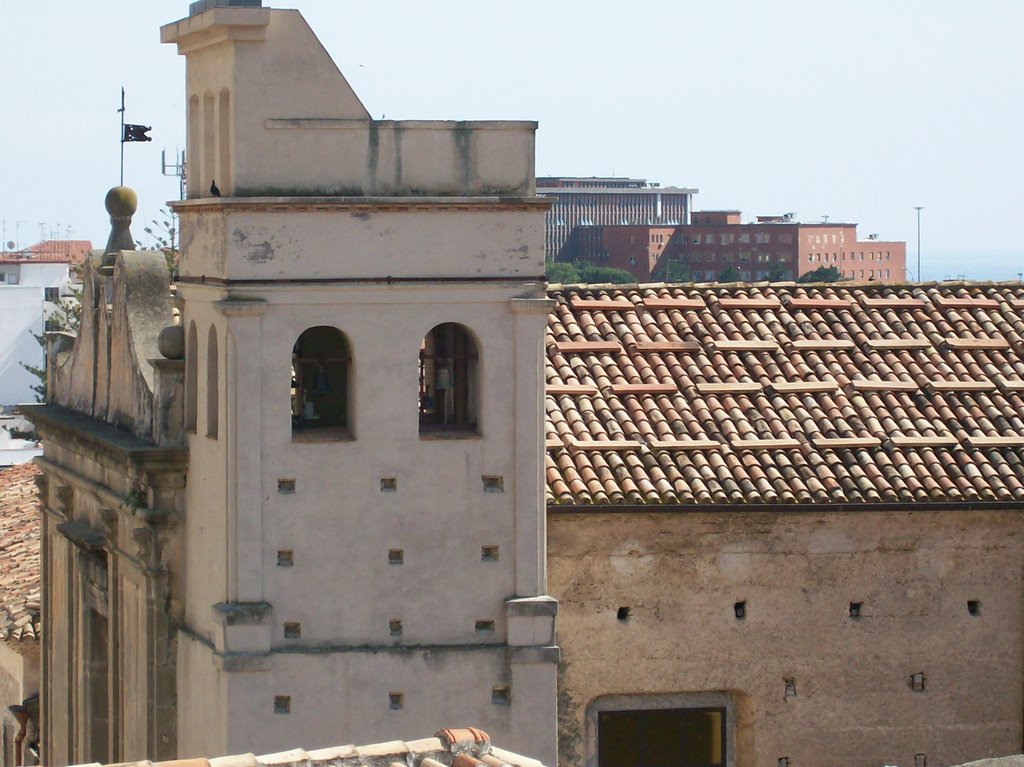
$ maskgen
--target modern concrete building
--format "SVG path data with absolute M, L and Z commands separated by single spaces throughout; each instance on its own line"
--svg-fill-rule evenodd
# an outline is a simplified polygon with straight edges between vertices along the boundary
M 585 177 L 541 177 L 536 180 L 539 194 L 555 199 L 545 221 L 545 248 L 547 260 L 569 260 L 561 253 L 574 228 L 584 226 L 627 225 L 676 225 L 688 223 L 693 197 L 699 190 L 686 188 L 664 187 L 644 179 Z

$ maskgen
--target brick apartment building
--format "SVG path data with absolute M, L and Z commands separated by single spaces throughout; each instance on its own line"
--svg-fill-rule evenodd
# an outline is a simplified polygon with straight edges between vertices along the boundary
M 657 183 L 639 179 L 615 177 L 537 177 L 536 184 L 538 194 L 556 199 L 546 216 L 545 248 L 547 260 L 569 260 L 560 254 L 574 230 L 580 227 L 623 226 L 673 226 L 688 223 L 692 204 L 692 196 L 699 190 L 687 188 L 662 187 Z
M 882 241 L 871 235 L 865 240 L 858 240 L 856 223 L 807 223 L 794 220 L 791 215 L 757 217 L 756 222 L 743 224 L 739 210 L 693 212 L 690 223 L 676 226 L 603 226 L 579 227 L 568 240 L 559 260 L 588 262 L 629 271 L 641 281 L 665 276 L 667 263 L 675 261 L 686 267 L 694 281 L 718 281 L 723 272 L 732 271 L 735 278 L 742 281 L 791 280 L 824 266 L 835 266 L 845 279 L 897 283 L 906 281 L 906 242 Z

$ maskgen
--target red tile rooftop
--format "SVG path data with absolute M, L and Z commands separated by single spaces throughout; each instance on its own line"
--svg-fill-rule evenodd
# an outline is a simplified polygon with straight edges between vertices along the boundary
M 392 741 L 363 746 L 346 745 L 310 751 L 299 748 L 272 754 L 257 756 L 250 753 L 216 757 L 206 757 L 160 762 L 141 761 L 120 763 L 117 767 L 390 767 L 395 764 L 404 767 L 473 767 L 480 765 L 487 767 L 543 767 L 542 763 L 534 759 L 507 751 L 492 745 L 488 734 L 476 728 L 442 729 L 432 738 L 406 742 Z M 87 767 L 101 767 L 95 763 Z
M 31 462 L 0 470 L 0 638 L 17 649 L 19 643 L 25 641 L 36 642 L 40 635 L 40 559 L 39 550 L 41 509 L 36 482 L 39 471 Z
M 549 505 L 553 508 L 715 504 L 840 504 L 1024 502 L 1024 286 L 1018 284 L 856 285 L 804 285 L 780 284 L 597 286 L 552 286 L 556 306 L 548 319 L 546 469 Z

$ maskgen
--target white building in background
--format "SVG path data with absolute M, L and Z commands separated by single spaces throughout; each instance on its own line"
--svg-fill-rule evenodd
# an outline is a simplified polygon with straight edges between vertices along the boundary
M 77 281 L 75 267 L 80 265 L 92 247 L 91 242 L 79 240 L 48 240 L 19 251 L 7 252 L 0 256 L 0 407 L 35 401 L 36 397 L 32 386 L 41 383 L 21 363 L 37 367 L 44 367 L 44 352 L 34 335 L 46 330 L 46 320 L 59 309 L 62 300 L 74 296 L 72 285 Z

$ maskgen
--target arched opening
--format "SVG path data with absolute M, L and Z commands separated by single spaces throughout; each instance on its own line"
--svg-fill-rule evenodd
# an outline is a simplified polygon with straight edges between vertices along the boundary
M 190 321 L 188 333 L 186 351 L 185 411 L 185 428 L 188 433 L 196 433 L 197 425 L 197 399 L 198 377 L 198 354 L 197 333 L 195 323 Z
M 341 438 L 349 435 L 349 375 L 351 364 L 349 345 L 343 333 L 331 326 L 316 326 L 306 330 L 300 335 L 293 348 L 292 361 L 291 409 L 293 437 Z
M 419 373 L 419 415 L 420 433 L 445 432 L 475 432 L 478 421 L 478 392 L 477 371 L 479 359 L 476 343 L 468 329 L 458 323 L 445 323 L 434 327 L 425 337 L 420 348 Z
M 211 326 L 209 330 L 207 350 L 206 393 L 206 435 L 214 439 L 218 438 L 219 422 L 219 361 L 217 336 L 215 327 Z

